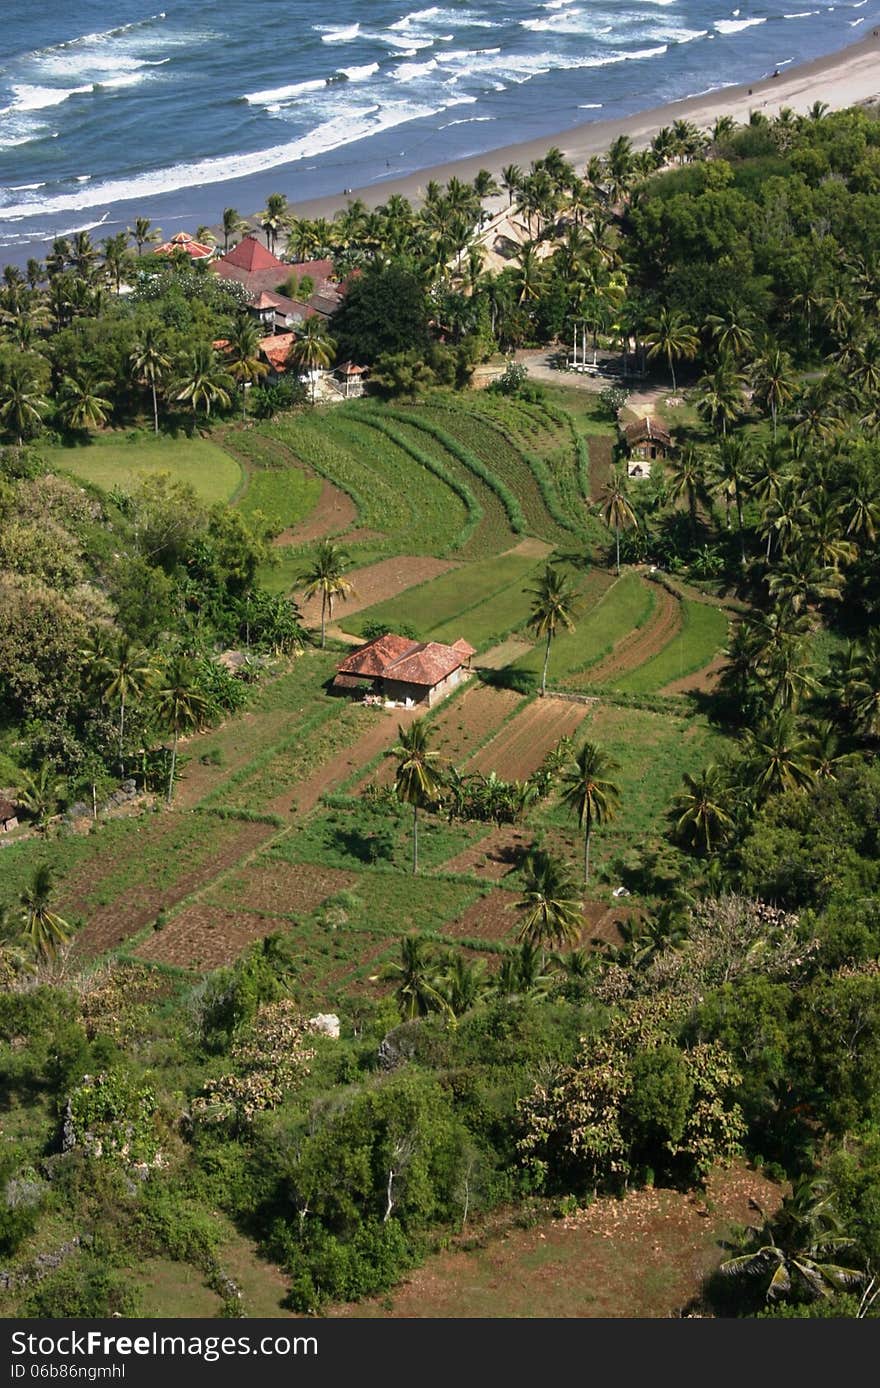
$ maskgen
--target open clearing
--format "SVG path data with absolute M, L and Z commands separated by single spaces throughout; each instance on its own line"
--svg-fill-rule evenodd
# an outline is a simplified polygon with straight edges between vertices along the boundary
M 629 1192 L 622 1200 L 604 1197 L 563 1219 L 546 1219 L 525 1230 L 510 1222 L 506 1229 L 477 1235 L 478 1248 L 455 1248 L 433 1255 L 388 1296 L 332 1308 L 327 1315 L 356 1317 L 507 1318 L 662 1318 L 679 1316 L 699 1294 L 703 1279 L 724 1257 L 720 1242 L 734 1225 L 752 1221 L 751 1200 L 771 1212 L 781 1203 L 783 1191 L 754 1170 L 738 1165 L 711 1173 L 705 1195 L 652 1188 Z
M 131 441 L 102 436 L 87 446 L 46 448 L 41 451 L 51 466 L 68 472 L 86 482 L 108 491 L 116 487 L 130 493 L 143 475 L 170 474 L 174 481 L 191 485 L 200 499 L 207 504 L 229 501 L 242 484 L 243 476 L 241 465 L 221 447 L 200 437 L 173 439 L 160 436 L 156 441 L 148 437 Z

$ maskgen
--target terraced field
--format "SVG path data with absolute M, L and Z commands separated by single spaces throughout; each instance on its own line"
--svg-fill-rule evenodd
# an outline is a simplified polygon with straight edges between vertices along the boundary
M 464 769 L 488 774 L 493 770 L 505 780 L 525 779 L 537 770 L 547 753 L 553 749 L 562 737 L 575 735 L 591 711 L 588 705 L 555 698 L 549 695 L 543 699 L 535 699 L 506 723 L 497 734 L 466 762 Z

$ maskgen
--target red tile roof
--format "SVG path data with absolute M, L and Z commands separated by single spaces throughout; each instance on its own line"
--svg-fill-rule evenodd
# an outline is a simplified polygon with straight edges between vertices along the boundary
M 234 267 L 251 273 L 257 271 L 276 270 L 289 273 L 289 267 L 272 254 L 255 236 L 246 236 L 238 245 L 218 262 L 217 269 L 222 273 L 224 267 Z
M 193 259 L 207 258 L 213 255 L 215 248 L 207 246 L 194 240 L 188 233 L 181 231 L 176 234 L 168 241 L 154 248 L 154 254 L 171 254 L 176 251 L 183 250 Z
M 330 258 L 293 263 L 285 267 L 299 278 L 308 276 L 317 284 L 321 282 L 335 278 L 335 264 Z
M 285 370 L 289 353 L 295 339 L 295 334 L 291 333 L 275 334 L 262 339 L 259 344 L 260 349 L 266 357 L 273 369 L 279 372 Z
M 363 678 L 383 678 L 426 687 L 434 686 L 461 666 L 475 651 L 466 642 L 460 641 L 451 646 L 435 642 L 418 642 L 393 634 L 388 634 L 371 641 L 348 656 L 337 668 L 340 676 L 359 676 Z

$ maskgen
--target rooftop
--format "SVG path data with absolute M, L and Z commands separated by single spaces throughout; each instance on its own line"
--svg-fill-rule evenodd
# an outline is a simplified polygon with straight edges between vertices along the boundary
M 363 679 L 384 678 L 427 687 L 434 686 L 458 668 L 475 653 L 475 649 L 462 639 L 451 645 L 434 642 L 419 642 L 392 633 L 377 638 L 356 650 L 337 666 L 338 676 L 346 677 L 357 676 Z M 340 685 L 348 685 L 348 679 L 339 680 Z

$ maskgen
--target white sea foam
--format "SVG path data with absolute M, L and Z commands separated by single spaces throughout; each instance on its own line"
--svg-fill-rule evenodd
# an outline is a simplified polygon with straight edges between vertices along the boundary
M 404 83 L 427 75 L 438 67 L 437 59 L 432 59 L 426 62 L 418 63 L 403 63 L 393 69 L 391 75 L 396 81 Z
M 313 29 L 321 33 L 322 42 L 328 43 L 352 41 L 358 37 L 360 32 L 360 26 L 358 22 L 347 26 L 327 26 L 313 25 Z
M 420 37 L 409 34 L 395 34 L 388 32 L 381 32 L 374 35 L 370 34 L 363 36 L 373 38 L 386 44 L 390 47 L 399 50 L 403 50 L 405 54 L 412 55 L 420 50 L 433 46 L 434 40 L 433 36 Z
M 36 111 L 60 105 L 72 96 L 92 92 L 92 84 L 70 88 L 53 88 L 24 84 L 14 84 L 11 89 L 15 100 L 7 107 L 0 109 L 0 116 L 20 112 Z
M 47 185 L 43 182 L 37 182 L 15 185 L 10 185 L 10 191 L 27 191 L 36 190 Z
M 667 25 L 661 25 L 653 27 L 647 32 L 646 37 L 659 42 L 675 43 L 682 44 L 691 42 L 708 35 L 708 30 L 695 30 L 673 24 Z
M 475 123 L 493 122 L 496 118 L 492 116 L 474 116 L 476 117 L 459 118 L 438 126 L 441 131 L 451 127 Z
M 791 20 L 818 15 L 821 12 L 817 10 L 812 10 L 808 11 L 787 13 L 782 16 L 786 20 Z
M 438 114 L 438 108 L 411 101 L 388 101 L 379 106 L 351 107 L 293 140 L 252 152 L 211 158 L 161 169 L 126 179 L 116 179 L 84 186 L 75 192 L 14 203 L 1 208 L 4 220 L 19 220 L 41 215 L 53 215 L 132 200 L 140 200 L 185 188 L 230 181 L 324 154 L 408 122 Z
M 365 80 L 379 71 L 379 64 L 376 62 L 367 64 L 345 68 L 341 68 L 337 71 L 347 77 L 350 81 L 355 82 Z
M 325 79 L 315 79 L 291 84 L 282 87 L 255 92 L 244 95 L 244 100 L 252 105 L 266 105 L 282 103 L 306 92 L 322 90 L 326 87 Z
M 855 27 L 860 24 L 864 22 L 866 17 L 862 16 L 853 21 L 848 21 L 849 27 Z
M 755 17 L 747 19 L 727 20 L 720 20 L 715 22 L 714 27 L 720 33 L 726 35 L 733 34 L 755 26 L 764 24 L 766 21 L 766 17 Z

